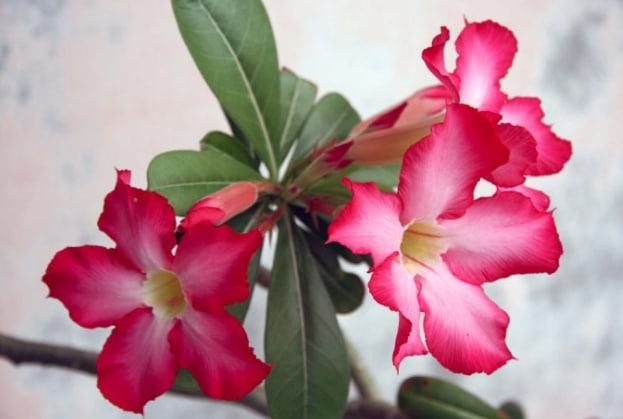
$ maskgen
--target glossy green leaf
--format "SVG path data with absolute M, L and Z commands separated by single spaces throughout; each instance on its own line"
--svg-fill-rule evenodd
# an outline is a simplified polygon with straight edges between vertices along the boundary
M 277 54 L 274 38 L 268 17 L 260 0 L 247 0 L 234 2 L 214 0 L 173 0 L 173 8 L 181 34 L 199 70 L 223 108 L 252 144 L 272 175 L 276 177 L 279 163 L 278 139 L 280 88 Z
M 281 116 L 279 130 L 279 147 L 281 151 L 281 159 L 285 158 L 292 143 L 298 134 L 313 107 L 317 92 L 316 85 L 299 77 L 288 69 L 284 69 L 281 73 L 280 81 L 281 91 Z
M 237 139 L 226 133 L 218 131 L 212 131 L 205 135 L 200 142 L 200 149 L 204 151 L 208 150 L 209 151 L 211 147 L 218 149 L 229 155 L 240 162 L 248 166 L 255 168 L 257 167 L 257 163 L 250 155 L 248 151 L 242 143 Z
M 323 281 L 333 303 L 336 312 L 342 314 L 350 313 L 360 307 L 363 301 L 365 294 L 365 287 L 362 279 L 354 274 L 346 272 L 338 276 L 330 276 L 327 271 L 327 275 L 322 275 Z
M 398 405 L 401 411 L 411 418 L 440 419 L 506 419 L 505 414 L 498 411 L 474 395 L 456 385 L 440 379 L 420 376 L 407 379 L 401 385 L 398 396 Z
M 184 215 L 190 206 L 199 199 L 236 181 L 249 180 L 260 180 L 261 176 L 258 172 L 230 156 L 215 148 L 210 148 L 203 151 L 178 150 L 163 153 L 153 158 L 149 165 L 147 172 L 148 188 L 165 196 L 180 216 Z
M 305 232 L 304 236 L 317 263 L 320 275 L 332 301 L 336 312 L 343 314 L 352 312 L 362 304 L 365 293 L 365 287 L 361 278 L 354 274 L 344 272 L 341 267 L 338 260 L 338 254 L 333 247 L 328 246 L 322 239 L 310 232 Z
M 350 104 L 342 95 L 335 93 L 329 93 L 321 98 L 314 106 L 301 130 L 296 148 L 293 157 L 295 162 L 306 155 L 315 147 L 323 145 L 329 141 L 335 139 L 341 140 L 345 139 L 353 127 L 360 121 L 360 117 L 355 110 Z
M 317 270 L 316 264 L 299 230 L 286 213 L 280 223 L 272 277 L 269 290 L 265 341 L 266 361 L 274 367 L 266 380 L 266 390 L 270 416 L 274 419 L 336 419 L 342 417 L 348 391 L 349 371 L 345 346 L 332 304 Z

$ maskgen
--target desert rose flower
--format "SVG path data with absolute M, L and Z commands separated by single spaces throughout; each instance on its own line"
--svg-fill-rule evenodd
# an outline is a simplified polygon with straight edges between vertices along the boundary
M 243 397 L 266 377 L 270 367 L 256 358 L 240 323 L 224 309 L 226 305 L 246 300 L 250 293 L 246 276 L 251 258 L 261 244 L 261 235 L 256 231 L 242 235 L 225 226 L 216 227 L 208 223 L 194 225 L 186 231 L 173 254 L 176 243 L 174 210 L 161 195 L 130 186 L 130 171 L 119 171 L 116 186 L 106 197 L 98 225 L 117 245 L 112 249 L 99 246 L 68 247 L 55 255 L 42 279 L 50 288 L 50 297 L 59 299 L 68 309 L 70 317 L 81 326 L 89 328 L 115 326 L 97 360 L 98 387 L 107 399 L 122 409 L 142 414 L 145 403 L 169 390 L 180 367 L 190 371 L 205 394 L 216 399 L 235 399 Z
M 504 340 L 510 317 L 485 295 L 481 284 L 514 274 L 556 271 L 562 250 L 552 215 L 541 207 L 545 204 L 536 192 L 532 195 L 539 204 L 538 209 L 530 197 L 516 191 L 500 191 L 489 197 L 473 198 L 477 181 L 508 160 L 508 150 L 500 142 L 494 126 L 483 114 L 466 105 L 452 104 L 448 106 L 445 123 L 433 126 L 431 135 L 414 144 L 405 153 L 397 193 L 383 193 L 372 183 L 344 182 L 352 193 L 352 198 L 329 227 L 329 241 L 339 242 L 359 254 L 371 254 L 373 261 L 369 289 L 376 301 L 399 313 L 399 321 L 393 357 L 396 369 L 406 356 L 430 353 L 449 370 L 462 373 L 493 372 L 513 357 Z M 424 343 L 420 330 L 421 312 L 423 316 Z

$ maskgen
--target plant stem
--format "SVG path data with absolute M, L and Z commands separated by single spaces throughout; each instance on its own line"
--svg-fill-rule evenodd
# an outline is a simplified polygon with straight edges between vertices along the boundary
M 371 375 L 365 366 L 358 352 L 352 343 L 344 336 L 345 343 L 353 382 L 362 400 L 378 400 L 380 399 L 377 387 Z

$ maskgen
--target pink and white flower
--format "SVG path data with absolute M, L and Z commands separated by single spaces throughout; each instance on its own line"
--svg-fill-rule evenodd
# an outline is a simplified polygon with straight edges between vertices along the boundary
M 344 182 L 352 193 L 352 198 L 329 227 L 329 241 L 339 242 L 359 254 L 371 254 L 373 262 L 369 291 L 379 303 L 399 313 L 399 322 L 393 357 L 396 369 L 406 356 L 430 353 L 449 370 L 462 373 L 493 372 L 513 357 L 504 340 L 510 317 L 484 294 L 482 284 L 513 274 L 545 272 L 552 273 L 557 269 L 562 249 L 551 213 L 541 207 L 542 199 L 537 209 L 528 195 L 508 190 L 500 190 L 491 197 L 473 198 L 477 181 L 508 161 L 508 150 L 499 140 L 495 127 L 483 114 L 466 105 L 449 104 L 444 124 L 433 125 L 431 135 L 411 146 L 405 154 L 397 193 L 383 193 L 372 183 Z M 426 346 L 420 334 L 420 313 L 422 313 Z
M 238 321 L 224 309 L 227 305 L 246 300 L 250 293 L 247 278 L 247 271 L 251 258 L 261 244 L 261 235 L 256 231 L 240 235 L 225 225 L 219 227 L 204 223 L 188 228 L 173 254 L 176 243 L 174 210 L 163 196 L 130 186 L 130 171 L 119 171 L 116 187 L 107 195 L 98 225 L 117 245 L 113 249 L 97 246 L 69 247 L 57 253 L 49 265 L 43 279 L 50 289 L 50 297 L 59 299 L 68 309 L 70 317 L 81 326 L 89 328 L 115 326 L 97 360 L 98 386 L 104 396 L 120 408 L 141 414 L 145 404 L 168 390 L 173 383 L 180 368 L 185 368 L 193 374 L 203 392 L 210 397 L 229 400 L 243 397 L 266 377 L 270 367 L 255 357 L 244 330 Z
M 449 38 L 449 30 L 443 26 L 440 33 L 433 39 L 431 46 L 423 51 L 422 56 L 427 66 L 447 90 L 451 98 L 450 102 L 467 104 L 482 111 L 494 114 L 500 123 L 507 124 L 524 129 L 530 136 L 515 130 L 500 133 L 501 139 L 510 150 L 511 154 L 510 160 L 512 168 L 507 167 L 490 176 L 489 180 L 501 186 L 508 187 L 519 185 L 529 175 L 547 175 L 559 172 L 571 156 L 571 144 L 566 140 L 560 138 L 552 131 L 551 127 L 542 121 L 544 115 L 539 98 L 532 97 L 517 97 L 509 98 L 501 89 L 500 82 L 511 66 L 517 50 L 517 40 L 510 30 L 492 21 L 475 23 L 467 23 L 455 42 L 457 55 L 455 71 L 450 72 L 446 69 L 444 48 Z

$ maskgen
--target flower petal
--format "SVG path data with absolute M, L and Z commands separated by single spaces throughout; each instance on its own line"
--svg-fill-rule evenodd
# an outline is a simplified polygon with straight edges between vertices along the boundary
M 434 76 L 437 77 L 448 90 L 453 102 L 459 102 L 459 95 L 458 90 L 460 82 L 455 75 L 449 73 L 446 68 L 445 63 L 445 45 L 449 39 L 449 30 L 445 27 L 441 27 L 440 32 L 433 40 L 430 47 L 423 50 L 422 54 L 422 58 L 425 63 Z
M 247 209 L 257 201 L 258 197 L 258 185 L 252 182 L 243 181 L 233 183 L 199 200 L 188 210 L 185 218 L 181 221 L 180 226 L 182 231 L 192 228 L 193 225 L 205 222 L 214 225 L 219 225 L 225 222 Z
M 393 363 L 397 371 L 401 362 L 406 356 L 427 354 L 427 350 L 420 337 L 420 309 L 418 299 L 419 285 L 415 280 L 414 275 L 407 272 L 400 264 L 399 253 L 395 252 L 374 270 L 369 285 L 370 293 L 378 303 L 387 307 L 391 310 L 399 312 L 399 322 L 393 355 Z
M 481 110 L 498 112 L 506 99 L 506 95 L 500 90 L 500 80 L 504 77 L 511 66 L 517 50 L 517 40 L 511 31 L 493 21 L 486 21 L 477 23 L 467 23 L 455 43 L 458 54 L 455 73 L 460 79 L 460 102 L 470 105 Z
M 441 85 L 437 85 L 418 90 L 412 95 L 406 99 L 407 106 L 400 116 L 395 125 L 397 126 L 417 124 L 421 124 L 426 121 L 429 121 L 438 115 L 444 112 L 447 104 L 451 102 L 453 98 L 447 88 Z
M 396 123 L 407 106 L 407 102 L 403 101 L 398 104 L 375 115 L 357 124 L 350 132 L 349 137 L 358 137 L 364 134 L 380 130 L 384 130 L 392 128 Z
M 506 162 L 508 158 L 508 150 L 500 143 L 492 126 L 487 118 L 476 110 L 466 105 L 454 104 L 448 106 L 444 123 L 433 126 L 431 135 L 410 147 L 404 157 L 398 188 L 398 194 L 403 204 L 403 210 L 400 217 L 402 225 L 407 225 L 414 220 L 433 221 L 439 217 L 456 217 L 461 215 L 472 201 L 474 188 L 477 182 L 496 167 Z
M 172 322 L 157 321 L 149 308 L 135 310 L 120 321 L 113 330 L 97 360 L 98 386 L 105 398 L 120 408 L 137 413 L 143 413 L 144 405 L 169 389 L 175 380 L 178 368 L 166 338 L 171 329 Z
M 249 345 L 245 331 L 235 318 L 224 310 L 207 313 L 191 310 L 186 311 L 183 317 L 175 326 L 171 332 L 169 341 L 181 368 L 188 369 L 194 376 L 203 392 L 210 397 L 217 399 L 230 400 L 238 399 L 246 395 L 266 377 L 270 370 L 270 366 L 257 359 Z
M 498 192 L 507 191 L 514 191 L 519 193 L 529 198 L 536 209 L 543 212 L 548 210 L 550 206 L 550 200 L 549 196 L 545 193 L 539 190 L 532 188 L 526 186 L 522 184 L 511 188 L 498 188 Z
M 534 163 L 537 157 L 536 142 L 528 130 L 522 127 L 513 125 L 507 123 L 503 123 L 496 126 L 496 131 L 502 143 L 509 149 L 510 153 L 508 162 L 498 167 L 490 174 L 486 178 L 496 185 L 507 187 L 512 187 L 522 184 L 525 180 L 525 173 L 528 167 Z
M 355 127 L 351 133 L 352 144 L 347 151 L 346 155 L 348 159 L 362 165 L 381 165 L 401 162 L 405 152 L 411 145 L 429 135 L 432 126 L 444 121 L 446 104 L 452 99 L 447 89 L 439 85 L 419 90 L 399 105 L 364 122 Z M 366 128 L 373 123 L 378 119 L 391 126 L 373 130 Z M 397 111 L 402 112 L 396 116 Z
M 509 316 L 486 296 L 481 287 L 466 283 L 455 277 L 441 264 L 436 268 L 437 272 L 429 272 L 421 281 L 420 301 L 424 317 L 423 325 L 429 351 L 444 367 L 456 373 L 470 374 L 478 372 L 492 373 L 513 357 L 505 342 L 506 331 L 509 323 Z
M 262 241 L 261 235 L 256 229 L 244 234 L 238 233 L 226 225 L 215 227 L 208 224 L 199 224 L 186 231 L 178 247 L 173 264 L 173 268 L 187 297 L 195 309 L 204 310 L 221 309 L 224 305 L 245 301 L 250 295 L 247 273 L 251 259 L 261 245 Z
M 395 194 L 380 192 L 377 186 L 373 182 L 359 183 L 353 182 L 344 177 L 343 182 L 352 192 L 352 198 L 330 225 L 329 230 L 328 242 L 338 242 L 347 247 L 356 254 L 371 254 L 374 265 L 378 265 L 393 252 L 399 249 L 404 229 L 398 218 L 401 209 L 399 199 Z
M 81 326 L 90 328 L 111 326 L 131 311 L 142 306 L 142 282 L 145 276 L 134 267 L 115 249 L 108 249 L 97 246 L 83 246 L 81 247 L 69 247 L 58 252 L 50 263 L 43 278 L 50 290 L 49 296 L 60 300 L 67 308 L 72 319 Z
M 103 212 L 98 222 L 98 227 L 116 242 L 117 248 L 139 268 L 145 272 L 160 269 L 168 269 L 172 260 L 171 251 L 176 242 L 174 231 L 175 227 L 175 214 L 173 209 L 168 203 L 167 199 L 156 193 L 134 188 L 129 185 L 129 171 L 119 171 L 116 185 L 113 191 L 109 193 L 105 199 Z
M 527 174 L 532 175 L 544 175 L 553 174 L 559 172 L 570 158 L 572 150 L 571 143 L 555 135 L 549 126 L 542 122 L 544 115 L 539 98 L 525 97 L 516 97 L 509 100 L 504 106 L 500 112 L 503 117 L 502 121 L 517 125 L 522 126 L 529 130 L 536 140 L 538 155 L 536 162 L 528 168 Z
M 448 250 L 442 257 L 454 275 L 470 283 L 477 284 L 498 279 L 513 274 L 536 273 L 544 272 L 551 273 L 557 270 L 562 249 L 551 212 L 537 210 L 529 198 L 517 192 L 506 191 L 496 193 L 493 197 L 477 199 L 460 219 L 444 220 L 441 224 L 446 229 Z

